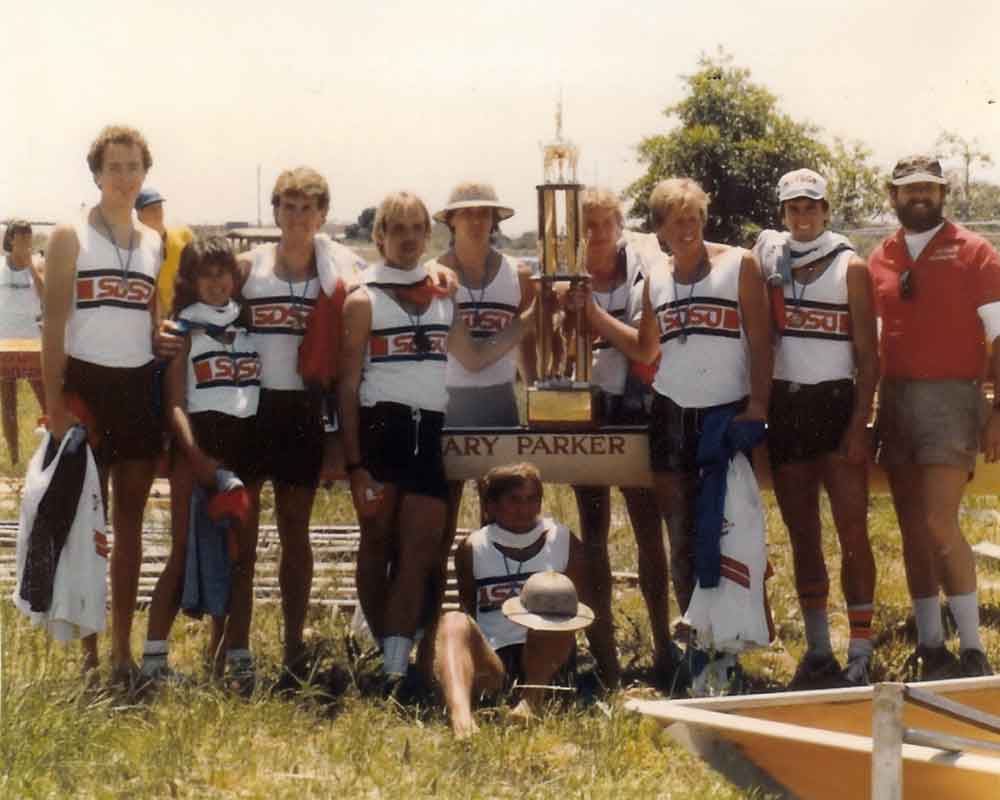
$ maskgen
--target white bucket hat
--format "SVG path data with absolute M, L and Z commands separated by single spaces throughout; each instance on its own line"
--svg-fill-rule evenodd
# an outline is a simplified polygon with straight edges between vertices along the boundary
M 446 223 L 448 213 L 467 208 L 491 208 L 496 210 L 499 222 L 514 216 L 514 209 L 499 203 L 495 189 L 490 184 L 478 182 L 465 182 L 456 186 L 452 191 L 447 205 L 432 216 L 436 222 Z
M 532 575 L 524 584 L 519 596 L 509 598 L 503 603 L 502 612 L 509 620 L 529 629 L 548 631 L 574 631 L 588 627 L 596 619 L 592 609 L 578 600 L 576 589 L 569 577 L 561 573 L 549 570 Z

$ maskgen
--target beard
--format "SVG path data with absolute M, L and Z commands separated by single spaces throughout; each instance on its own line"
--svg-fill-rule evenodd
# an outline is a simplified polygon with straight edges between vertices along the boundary
M 904 204 L 897 201 L 895 211 L 900 223 L 905 229 L 917 233 L 924 232 L 932 229 L 943 222 L 943 202 L 931 199 L 924 201 L 910 201 Z

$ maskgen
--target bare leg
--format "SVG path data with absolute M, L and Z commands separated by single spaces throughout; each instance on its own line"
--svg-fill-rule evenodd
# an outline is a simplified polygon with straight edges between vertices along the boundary
M 303 630 L 309 603 L 313 573 L 313 556 L 309 534 L 309 524 L 315 493 L 315 488 L 276 483 L 275 488 L 276 518 L 281 548 L 279 567 L 279 585 L 281 593 L 284 622 L 284 662 L 286 666 L 294 666 L 304 653 Z
M 251 502 L 247 523 L 238 531 L 238 552 L 237 561 L 233 566 L 230 599 L 230 612 L 226 628 L 225 650 L 236 650 L 249 649 L 249 639 L 253 609 L 253 590 L 257 543 L 259 532 L 259 506 L 261 483 L 257 482 L 246 486 Z
M 382 500 L 374 516 L 367 518 L 359 518 L 360 540 L 356 566 L 356 585 L 359 602 L 375 641 L 381 641 L 385 634 L 385 606 L 389 587 L 388 568 L 393 542 L 393 528 L 396 516 L 396 506 L 398 502 L 398 491 L 393 484 L 384 484 Z
M 696 495 L 696 477 L 692 474 L 666 471 L 653 474 L 657 504 L 666 523 L 670 546 L 670 572 L 678 605 L 682 614 L 687 610 L 695 586 L 694 569 L 694 502 Z
M 147 634 L 147 641 L 167 640 L 172 625 L 180 607 L 185 573 L 187 541 L 190 523 L 190 504 L 194 481 L 189 462 L 178 451 L 170 478 L 171 529 L 172 533 L 171 549 L 166 564 L 157 581 L 152 597 Z
M 912 598 L 938 597 L 939 582 L 931 536 L 928 525 L 928 511 L 923 493 L 922 467 L 910 464 L 887 466 L 890 487 L 902 538 L 904 561 L 909 592 Z
M 440 553 L 447 510 L 445 502 L 439 499 L 421 495 L 405 494 L 400 500 L 397 518 L 397 550 L 396 571 L 389 585 L 384 614 L 384 635 L 412 638 L 417 629 L 426 618 L 430 583 L 440 570 Z
M 610 561 L 608 551 L 608 539 L 610 523 L 610 491 L 608 487 L 592 486 L 574 486 L 580 522 L 588 581 L 591 587 L 596 621 L 587 629 L 587 637 L 603 683 L 609 688 L 616 689 L 620 682 L 620 669 L 615 646 L 612 607 L 612 581 Z
M 560 632 L 529 630 L 526 642 L 522 652 L 522 672 L 525 684 L 530 687 L 541 687 L 549 685 L 560 668 L 568 661 L 575 643 L 575 634 L 571 632 Z M 545 692 L 544 688 L 525 688 L 522 692 L 522 700 L 515 712 L 532 714 L 539 709 Z
M 852 464 L 834 454 L 826 457 L 823 463 L 823 481 L 828 494 L 841 548 L 842 563 L 841 574 L 842 587 L 846 602 L 849 606 L 871 604 L 874 598 L 876 575 L 876 568 L 868 534 L 867 521 L 868 479 L 866 465 Z
M 112 670 L 121 671 L 133 668 L 130 643 L 131 627 L 135 610 L 142 551 L 142 521 L 145 505 L 155 472 L 156 459 L 120 461 L 111 467 L 114 541 L 111 564 L 112 618 Z
M 503 687 L 504 666 L 471 618 L 460 612 L 448 612 L 441 617 L 430 639 L 432 646 L 421 651 L 421 664 L 425 677 L 433 678 L 441 688 L 453 731 L 457 738 L 464 738 L 476 732 L 477 727 L 472 715 L 472 698 L 484 690 L 498 691 Z
M 653 639 L 655 666 L 671 664 L 671 636 L 669 626 L 669 607 L 668 586 L 669 570 L 664 542 L 661 518 L 656 502 L 655 493 L 647 489 L 633 488 L 621 488 L 637 544 L 639 582 L 649 616 Z
M 796 587 L 802 612 L 826 610 L 829 590 L 829 579 L 822 548 L 822 536 L 819 506 L 820 471 L 815 461 L 786 463 L 773 471 L 773 485 L 783 520 L 788 530 L 793 556 Z
M 2 418 L 2 427 L 4 439 L 7 446 L 11 462 L 14 466 L 19 463 L 19 451 L 17 405 L 17 388 L 15 379 L 6 378 L 0 380 L 0 418 Z
M 922 488 L 927 516 L 927 523 L 939 565 L 938 573 L 942 587 L 948 596 L 961 595 L 976 591 L 977 585 L 974 557 L 971 548 L 962 534 L 958 521 L 958 514 L 968 477 L 968 471 L 960 467 L 941 465 L 922 466 Z

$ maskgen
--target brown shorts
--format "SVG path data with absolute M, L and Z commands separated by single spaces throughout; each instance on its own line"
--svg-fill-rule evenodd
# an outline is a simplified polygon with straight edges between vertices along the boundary
M 102 366 L 70 357 L 65 365 L 64 394 L 78 396 L 93 419 L 94 432 L 101 438 L 95 449 L 95 460 L 104 467 L 123 460 L 154 460 L 163 452 L 163 436 L 162 421 L 156 411 L 160 406 L 154 374 L 154 362 L 135 368 L 123 368 Z
M 973 471 L 979 451 L 981 432 L 986 420 L 988 410 L 978 382 L 970 380 L 927 380 L 883 379 L 879 389 L 879 404 L 876 428 L 878 443 L 878 462 L 882 464 L 951 465 Z

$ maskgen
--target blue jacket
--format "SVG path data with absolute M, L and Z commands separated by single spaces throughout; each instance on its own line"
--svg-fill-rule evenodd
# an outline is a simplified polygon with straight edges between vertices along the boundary
M 184 611 L 191 616 L 200 617 L 205 613 L 215 616 L 226 616 L 228 608 L 231 580 L 231 567 L 227 543 L 227 524 L 214 522 L 208 515 L 208 493 L 200 486 L 196 485 L 192 492 L 183 591 L 181 604 Z
M 695 571 L 699 586 L 712 589 L 720 584 L 721 554 L 721 537 L 723 533 L 724 513 L 729 463 L 738 451 L 747 454 L 765 438 L 766 428 L 764 423 L 759 421 L 733 421 L 738 412 L 738 404 L 731 404 L 708 412 L 703 419 L 696 460 L 699 468 L 699 484 L 696 506 Z

